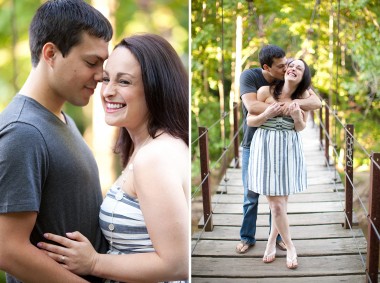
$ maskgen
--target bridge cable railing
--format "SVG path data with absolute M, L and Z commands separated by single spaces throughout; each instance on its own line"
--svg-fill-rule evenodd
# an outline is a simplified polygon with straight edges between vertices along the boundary
M 329 171 L 334 171 L 334 191 L 337 195 L 339 202 L 345 211 L 345 201 L 340 193 L 338 186 L 337 188 L 337 184 L 340 181 L 336 177 L 336 166 L 344 167 L 344 164 L 338 158 L 338 162 L 336 165 L 334 157 L 334 166 L 331 166 L 329 161 L 325 156 L 325 161 Z M 355 232 L 353 229 L 353 225 L 351 220 L 347 213 L 344 213 L 345 221 L 346 225 L 346 229 L 350 229 L 351 234 L 352 234 L 356 248 L 360 257 L 361 262 L 364 269 L 366 268 L 365 257 L 361 251 L 359 246 L 359 242 L 356 238 Z M 319 122 L 321 127 L 325 133 L 325 135 L 328 139 L 332 145 L 333 143 L 332 150 L 335 156 L 339 156 L 336 145 L 336 141 L 333 142 L 333 138 L 329 135 L 327 130 L 325 126 L 321 121 L 321 117 L 318 115 Z M 351 186 L 352 186 L 354 192 L 360 202 L 362 208 L 367 214 L 367 210 L 364 204 L 359 195 L 358 191 L 354 185 L 352 180 L 347 176 Z M 346 127 L 344 125 L 340 120 L 338 116 L 335 114 L 335 110 L 333 110 L 327 105 L 327 109 L 331 112 L 333 116 L 343 128 L 347 131 Z M 353 161 L 349 156 L 348 160 Z M 335 129 L 335 135 L 337 133 Z M 345 170 L 345 176 L 347 173 Z
M 361 251 L 357 241 L 355 241 L 362 263 L 365 269 L 366 277 L 366 282 L 378 282 L 379 248 L 380 235 L 379 233 L 380 209 L 377 207 L 380 202 L 380 153 L 375 153 L 369 154 L 367 150 L 360 143 L 354 136 L 354 125 L 350 124 L 345 125 L 340 119 L 337 114 L 326 102 L 322 108 L 321 108 L 318 115 L 320 132 L 320 148 L 325 150 L 325 158 L 326 166 L 330 167 L 330 149 L 333 155 L 334 165 L 334 169 L 338 166 L 344 167 L 344 172 L 343 177 L 345 178 L 344 197 L 345 195 L 344 206 L 341 199 L 341 203 L 344 207 L 345 216 L 344 227 L 351 230 L 354 239 L 356 239 L 355 234 L 352 228 L 353 192 L 358 200 L 361 208 L 366 216 L 368 224 L 368 235 L 366 259 Z M 367 210 L 358 190 L 354 184 L 354 148 L 359 149 L 363 152 L 365 157 L 370 161 L 370 181 L 369 204 L 369 211 Z M 343 128 L 345 135 L 345 144 L 344 148 L 345 154 L 345 162 L 340 162 L 339 153 L 337 149 L 336 139 L 337 133 L 337 123 Z M 330 134 L 330 117 L 335 120 L 335 143 Z M 339 192 L 336 186 L 336 177 L 334 180 L 334 191 Z M 335 163 L 338 159 L 338 164 Z
M 215 169 L 218 164 L 219 161 L 225 156 L 226 152 L 226 148 L 224 145 L 223 151 L 221 155 L 218 159 L 218 160 L 214 162 L 213 166 L 211 166 L 210 171 L 206 175 L 202 176 L 202 180 L 200 184 L 193 190 L 191 198 L 193 200 L 198 194 L 203 185 L 207 180 L 208 177 L 210 177 L 210 172 L 212 172 L 214 168 Z M 206 128 L 208 130 L 201 131 L 203 132 L 198 135 L 198 137 L 191 142 L 191 146 L 193 146 L 197 143 L 203 138 L 209 133 L 211 129 L 215 128 L 221 121 L 227 117 L 228 117 L 229 112 L 223 112 L 220 118 L 209 127 Z M 239 130 L 234 133 L 232 140 L 236 139 L 239 132 L 242 128 L 242 125 Z M 239 161 L 238 156 L 236 157 L 235 155 L 235 163 Z M 232 145 L 230 144 L 227 149 Z M 235 109 L 237 105 L 233 107 Z M 204 128 L 206 127 L 198 127 L 200 128 Z
M 227 192 L 228 179 L 226 162 L 227 164 L 228 154 L 231 148 L 234 148 L 233 168 L 239 168 L 239 135 L 243 126 L 238 127 L 238 103 L 233 103 L 233 134 L 230 142 L 228 146 L 224 140 L 224 146 L 220 155 L 214 163 L 210 166 L 209 150 L 208 143 L 209 139 L 208 134 L 209 131 L 218 124 L 230 114 L 226 112 L 222 114 L 220 119 L 207 128 L 205 127 L 199 127 L 199 135 L 192 143 L 193 146 L 197 141 L 199 144 L 199 157 L 201 165 L 201 183 L 193 190 L 192 197 L 192 202 L 198 194 L 200 189 L 202 189 L 203 217 L 204 222 L 203 227 L 193 245 L 192 252 L 193 253 L 200 239 L 204 232 L 213 231 L 213 225 L 212 216 L 223 194 Z M 223 173 L 224 177 L 224 190 L 221 190 L 219 196 L 211 202 L 211 198 L 210 177 L 212 172 L 216 170 L 221 161 L 224 161 Z

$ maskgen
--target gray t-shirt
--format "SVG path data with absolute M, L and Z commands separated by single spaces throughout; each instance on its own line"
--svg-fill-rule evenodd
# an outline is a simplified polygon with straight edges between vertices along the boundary
M 31 243 L 35 245 L 41 241 L 46 241 L 42 234 L 48 232 L 63 235 L 67 232 L 79 231 L 88 238 L 98 252 L 103 253 L 107 252 L 107 244 L 101 232 L 99 225 L 99 211 L 102 198 L 97 165 L 92 153 L 79 132 L 73 120 L 65 114 L 66 124 L 40 104 L 31 98 L 18 94 L 0 115 L 0 213 L 34 211 L 38 212 L 35 226 L 30 237 Z M 20 282 L 7 274 L 7 282 Z M 91 282 L 101 282 L 98 278 L 88 277 Z
M 243 71 L 240 77 L 240 97 L 247 93 L 256 93 L 260 87 L 269 85 L 269 83 L 264 77 L 261 68 L 256 68 L 252 69 L 248 69 Z M 246 123 L 246 119 L 248 112 L 246 108 L 242 102 L 243 120 L 243 134 L 242 147 L 246 148 L 250 148 L 252 138 L 257 128 L 255 127 L 248 127 Z

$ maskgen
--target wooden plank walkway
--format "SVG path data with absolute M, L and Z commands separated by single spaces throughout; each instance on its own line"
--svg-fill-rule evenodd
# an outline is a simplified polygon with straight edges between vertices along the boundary
M 192 282 L 234 282 L 238 283 L 249 282 L 309 282 L 365 282 L 364 265 L 359 250 L 365 259 L 366 251 L 366 241 L 362 232 L 356 225 L 352 230 L 341 227 L 344 221 L 344 189 L 342 183 L 333 182 L 340 177 L 336 172 L 330 171 L 325 164 L 323 153 L 320 149 L 317 131 L 309 126 L 302 134 L 308 173 L 308 191 L 289 197 L 288 211 L 291 233 L 297 250 L 299 266 L 296 270 L 289 270 L 286 266 L 286 252 L 277 250 L 276 260 L 270 264 L 262 263 L 262 257 L 264 252 L 269 230 L 269 208 L 265 197 L 260 197 L 259 213 L 257 222 L 256 245 L 245 254 L 240 255 L 235 252 L 235 247 L 240 238 L 239 234 L 242 217 L 243 190 L 240 169 L 228 168 L 226 175 L 228 179 L 226 184 L 223 180 L 218 188 L 219 193 L 213 196 L 213 218 L 214 228 L 212 232 L 197 232 L 192 236 L 192 251 L 195 246 L 192 256 Z M 199 225 L 203 224 L 202 218 Z

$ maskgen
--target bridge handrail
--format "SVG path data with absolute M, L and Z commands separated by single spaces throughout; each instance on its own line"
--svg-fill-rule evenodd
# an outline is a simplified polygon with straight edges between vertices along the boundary
M 203 212 L 204 224 L 199 236 L 194 245 L 193 252 L 200 238 L 205 231 L 213 231 L 212 217 L 212 213 L 215 209 L 223 192 L 215 202 L 213 207 L 211 207 L 211 200 L 210 177 L 211 173 L 222 159 L 226 160 L 228 151 L 233 147 L 234 149 L 234 168 L 239 168 L 239 134 L 242 129 L 243 125 L 238 128 L 238 110 L 239 104 L 234 101 L 233 108 L 233 135 L 229 144 L 224 146 L 220 155 L 211 167 L 209 167 L 209 161 L 208 134 L 209 130 L 217 125 L 221 120 L 226 118 L 230 113 L 225 111 L 220 119 L 209 127 L 198 127 L 199 131 L 199 136 L 191 143 L 199 142 L 201 170 L 201 181 L 192 194 L 192 201 L 202 187 Z M 228 178 L 225 176 L 224 180 L 227 182 Z M 227 167 L 223 173 L 225 175 Z
M 332 154 L 338 157 L 337 147 L 330 135 L 329 122 L 331 116 L 335 123 L 339 123 L 344 130 L 345 136 L 345 162 L 344 166 L 345 188 L 345 223 L 344 225 L 346 229 L 352 229 L 353 192 L 355 192 L 361 206 L 367 216 L 368 228 L 367 255 L 365 262 L 359 249 L 359 252 L 364 268 L 365 266 L 366 282 L 378 282 L 379 249 L 380 233 L 379 235 L 380 225 L 379 219 L 380 215 L 380 209 L 377 207 L 380 202 L 380 153 L 375 153 L 369 154 L 367 150 L 361 145 L 354 135 L 354 125 L 349 124 L 345 125 L 339 118 L 335 110 L 324 101 L 324 106 L 325 114 L 323 117 L 321 108 L 318 115 L 320 130 L 320 144 L 323 145 L 323 137 L 325 137 L 325 157 L 327 166 L 329 166 L 329 144 L 332 143 Z M 363 151 L 367 158 L 369 158 L 371 166 L 370 173 L 370 185 L 369 208 L 368 212 L 353 182 L 353 175 L 354 147 L 355 145 Z M 334 165 L 336 165 L 334 159 Z

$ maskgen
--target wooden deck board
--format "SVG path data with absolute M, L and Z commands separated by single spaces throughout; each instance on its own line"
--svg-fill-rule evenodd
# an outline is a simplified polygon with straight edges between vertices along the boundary
M 215 276 L 228 278 L 263 278 L 276 277 L 280 278 L 289 277 L 312 276 L 329 276 L 340 275 L 363 274 L 363 266 L 359 255 L 341 255 L 337 256 L 322 256 L 298 257 L 299 267 L 294 270 L 289 270 L 286 266 L 285 258 L 279 258 L 270 264 L 263 263 L 261 258 L 251 258 L 239 257 L 235 258 L 209 257 L 198 257 L 196 261 L 193 261 L 192 277 L 203 276 L 211 277 Z
M 311 165 L 307 166 L 307 175 L 308 179 L 321 177 L 320 174 L 322 171 L 324 174 L 326 175 L 324 176 L 332 179 L 336 177 L 334 171 L 328 171 L 327 167 L 323 165 Z M 230 180 L 236 179 L 240 180 L 241 178 L 241 169 L 230 168 L 226 174 L 226 177 Z
M 339 202 L 315 202 L 311 203 L 288 203 L 288 214 L 297 213 L 301 212 L 304 213 L 327 212 L 342 211 L 342 204 Z M 214 207 L 213 212 L 216 214 L 221 213 L 242 214 L 242 204 L 233 203 L 229 204 L 224 203 L 220 203 Z M 269 213 L 269 205 L 258 205 L 258 213 Z
M 320 178 L 309 178 L 308 181 L 308 186 L 318 185 L 325 184 L 333 184 L 334 182 L 333 178 L 332 178 L 329 176 L 320 176 Z M 229 179 L 228 181 L 228 185 L 233 186 L 242 186 L 242 182 L 241 178 L 239 178 L 234 179 Z M 221 184 L 225 184 L 223 180 Z
M 334 202 L 344 200 L 344 194 L 340 192 L 324 192 L 322 193 L 300 193 L 293 196 L 289 197 L 289 203 L 293 203 L 297 202 L 301 203 L 322 202 Z M 213 203 L 236 203 L 241 205 L 243 201 L 243 195 L 230 195 L 224 194 L 222 195 L 215 195 L 211 198 Z M 259 205 L 268 203 L 266 197 L 260 195 L 259 201 Z
M 361 237 L 363 234 L 360 228 L 356 228 L 352 231 L 348 229 L 344 229 L 341 225 L 337 224 L 322 225 L 302 226 L 295 226 L 290 223 L 290 228 L 292 239 L 312 239 L 335 238 L 342 238 Z M 240 238 L 239 233 L 240 227 L 219 226 L 215 226 L 212 232 L 204 232 L 202 235 L 202 239 L 217 240 L 231 240 L 238 241 Z M 264 227 L 256 229 L 256 240 L 267 240 L 269 231 L 269 227 Z M 198 232 L 193 234 L 193 239 L 198 238 L 200 232 Z
M 302 192 L 302 194 L 315 193 L 327 193 L 339 191 L 343 190 L 343 187 L 341 183 L 335 184 L 335 186 L 332 182 L 331 184 L 319 184 L 313 185 L 308 187 L 306 191 Z M 227 186 L 221 185 L 219 186 L 217 192 L 219 195 L 221 192 L 233 195 L 234 194 L 238 194 L 242 195 L 243 193 L 243 189 L 242 184 L 238 185 L 230 185 L 226 187 Z
M 365 275 L 342 275 L 340 276 L 322 276 L 308 277 L 274 278 L 209 278 L 193 277 L 191 282 L 194 283 L 306 283 L 304 282 L 311 283 L 335 283 L 339 282 L 352 283 L 360 283 L 365 282 Z
M 304 225 L 311 225 L 334 224 L 343 224 L 345 219 L 344 212 L 340 211 L 340 212 L 311 213 L 305 214 L 291 214 L 287 216 L 291 225 L 301 226 Z M 219 226 L 236 226 L 240 227 L 242 222 L 242 214 L 213 214 L 213 221 L 214 225 Z M 269 226 L 269 214 L 259 214 L 257 220 L 257 227 L 264 226 Z M 203 227 L 204 222 L 202 217 L 199 227 Z M 354 217 L 354 222 L 358 222 L 357 221 Z
M 354 254 L 358 254 L 358 249 L 362 253 L 366 253 L 367 244 L 364 237 L 357 237 L 356 239 L 350 238 L 336 238 L 314 239 L 308 239 L 294 240 L 294 243 L 297 248 L 297 252 L 298 256 L 310 256 Z M 266 244 L 266 240 L 262 241 L 257 241 L 254 247 L 253 247 L 245 254 L 239 255 L 234 251 L 237 241 L 232 241 L 220 240 L 216 241 L 212 240 L 202 240 L 197 244 L 197 248 L 193 255 L 198 256 L 209 256 L 215 257 L 220 256 L 227 257 L 262 257 L 264 253 Z M 279 257 L 285 257 L 287 252 L 278 250 L 276 256 Z M 320 248 L 324 246 L 324 250 Z

